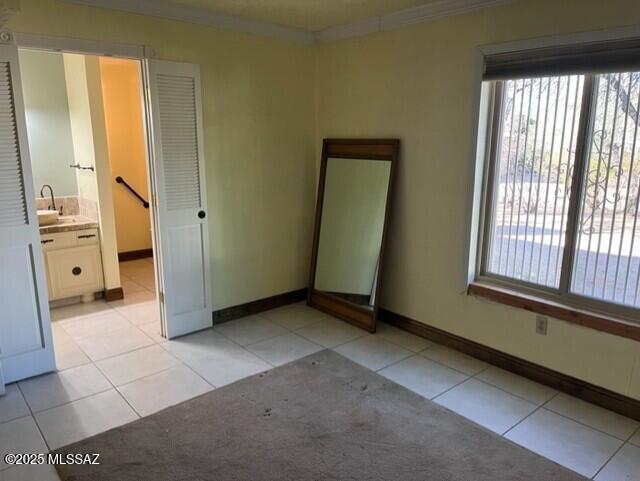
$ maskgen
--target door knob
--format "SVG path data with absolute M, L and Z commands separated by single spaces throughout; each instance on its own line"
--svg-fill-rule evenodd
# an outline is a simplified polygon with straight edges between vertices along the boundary
M 200 219 L 204 219 L 206 216 L 206 215 L 205 211 L 202 210 L 197 213 L 199 214 L 197 214 Z

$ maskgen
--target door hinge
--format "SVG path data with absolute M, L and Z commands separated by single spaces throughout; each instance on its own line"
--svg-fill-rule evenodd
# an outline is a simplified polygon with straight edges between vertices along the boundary
M 165 297 L 163 292 L 159 291 L 159 300 L 161 304 L 164 304 L 165 302 Z

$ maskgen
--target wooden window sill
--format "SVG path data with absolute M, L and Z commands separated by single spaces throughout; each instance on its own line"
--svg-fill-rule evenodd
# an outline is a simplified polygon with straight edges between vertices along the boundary
M 563 304 L 513 290 L 484 283 L 473 283 L 468 286 L 467 294 L 488 299 L 493 301 L 569 322 L 618 336 L 640 341 L 640 325 L 632 322 L 591 311 L 579 309 Z

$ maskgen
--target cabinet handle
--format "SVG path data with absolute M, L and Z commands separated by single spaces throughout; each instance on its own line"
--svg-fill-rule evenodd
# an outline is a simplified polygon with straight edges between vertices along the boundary
M 80 235 L 79 234 L 78 239 L 83 239 L 92 238 L 96 237 L 95 233 L 90 235 Z
M 42 241 L 41 239 L 41 244 L 45 244 L 54 242 L 54 239 L 43 239 Z
M 77 276 L 81 274 L 82 270 L 79 266 L 75 266 L 72 270 L 72 274 L 75 276 Z

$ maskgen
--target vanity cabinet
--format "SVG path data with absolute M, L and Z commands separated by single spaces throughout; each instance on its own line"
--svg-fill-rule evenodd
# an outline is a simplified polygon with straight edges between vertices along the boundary
M 103 290 L 104 286 L 102 262 L 97 228 L 41 235 L 41 244 L 45 259 L 49 299 L 54 300 L 77 296 L 83 296 L 83 300 L 92 300 L 94 293 Z

